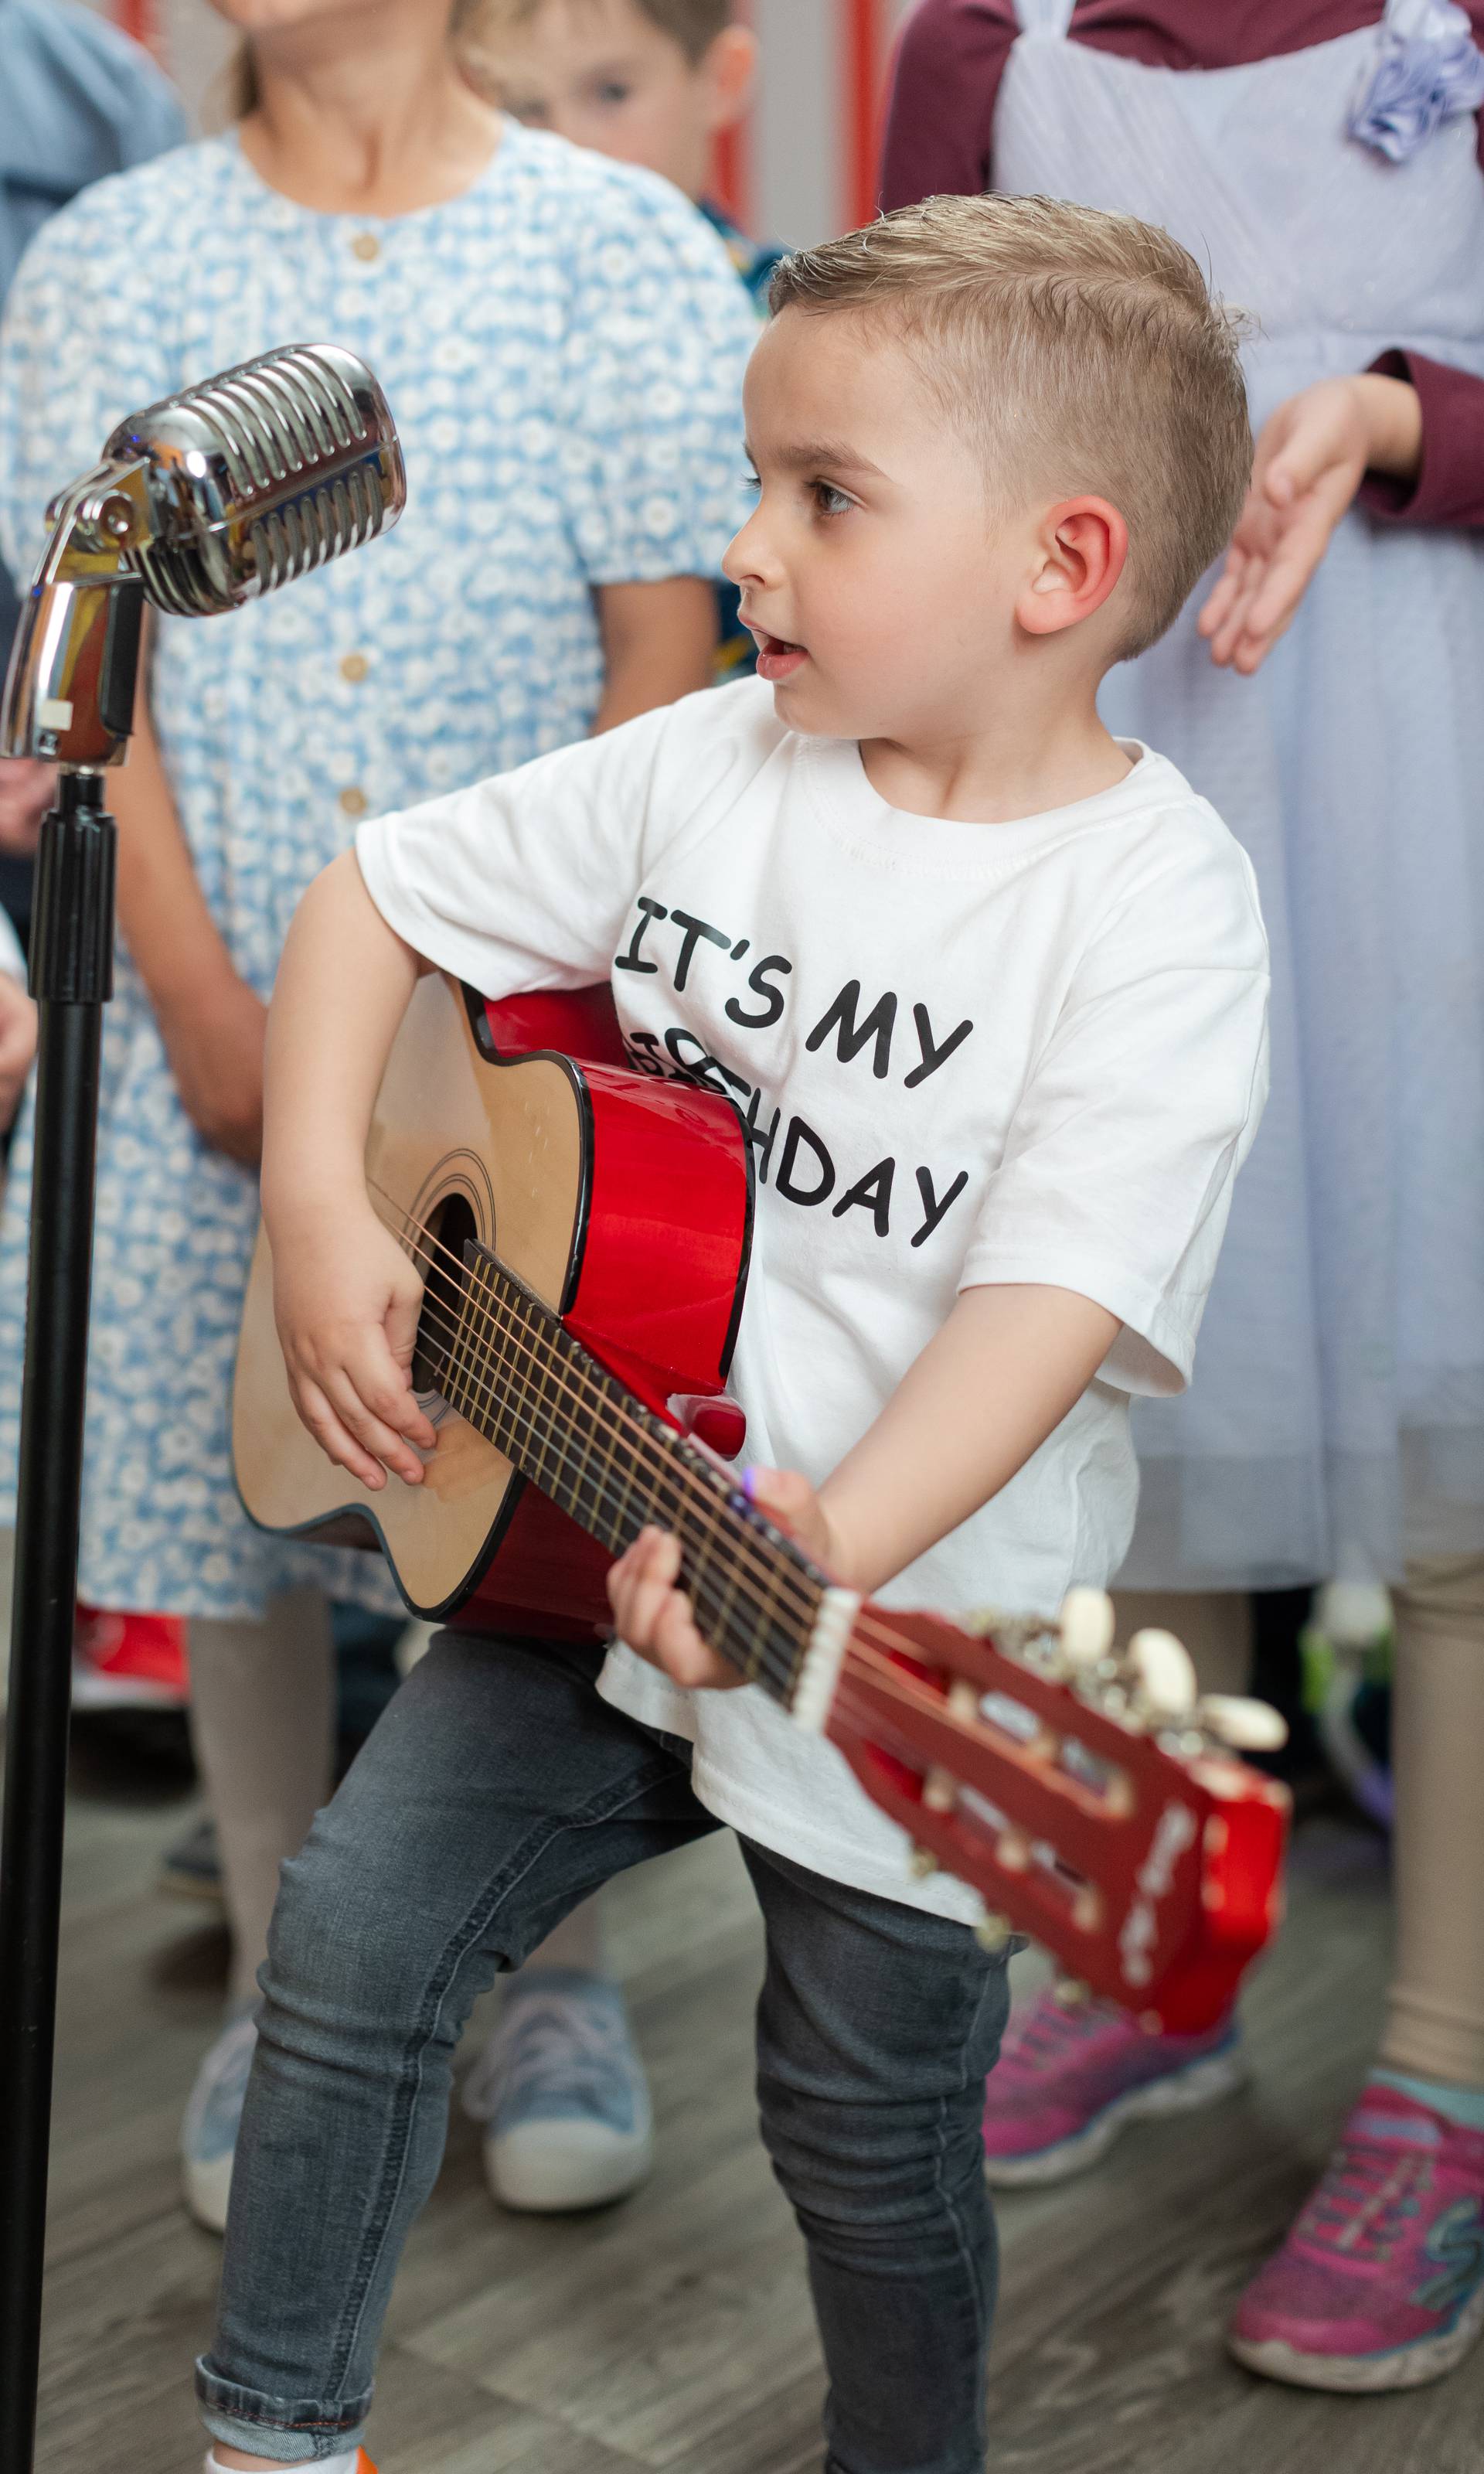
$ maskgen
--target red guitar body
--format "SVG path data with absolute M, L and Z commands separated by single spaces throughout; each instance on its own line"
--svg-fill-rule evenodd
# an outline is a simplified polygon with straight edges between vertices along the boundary
M 577 1069 L 585 1123 L 584 1202 L 562 1314 L 568 1328 L 650 1408 L 730 1459 L 746 1436 L 742 1412 L 723 1396 L 743 1302 L 752 1229 L 753 1183 L 750 1148 L 738 1114 L 729 1102 L 694 1085 L 639 1076 L 624 1049 L 607 987 L 567 994 L 530 994 L 483 1007 L 491 1055 L 516 1058 L 538 1051 L 562 1055 Z M 605 1581 L 611 1556 L 548 1498 L 525 1485 L 486 1576 L 449 1621 L 462 1628 L 567 1638 L 587 1628 L 606 1637 L 612 1626 Z

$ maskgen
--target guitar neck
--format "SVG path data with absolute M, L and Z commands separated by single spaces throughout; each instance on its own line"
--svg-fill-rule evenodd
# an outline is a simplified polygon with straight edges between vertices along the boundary
M 438 1386 L 455 1409 L 583 1529 L 618 1556 L 652 1523 L 677 1535 L 682 1551 L 679 1586 L 687 1592 L 701 1636 L 744 1677 L 791 1706 L 820 1620 L 829 1580 L 753 1506 L 725 1467 L 640 1403 L 491 1252 L 472 1240 L 467 1244 L 458 1322 L 444 1352 Z

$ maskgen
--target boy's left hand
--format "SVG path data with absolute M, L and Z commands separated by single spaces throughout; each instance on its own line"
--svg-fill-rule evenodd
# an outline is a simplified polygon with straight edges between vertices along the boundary
M 746 1681 L 734 1666 L 706 1644 L 696 1626 L 689 1598 L 676 1585 L 681 1564 L 681 1541 L 672 1534 L 649 1526 L 608 1572 L 608 1589 L 619 1638 L 684 1688 L 735 1688 Z M 750 1468 L 744 1480 L 749 1498 L 814 1560 L 833 1571 L 836 1561 L 835 1542 L 822 1498 L 805 1478 L 796 1472 Z

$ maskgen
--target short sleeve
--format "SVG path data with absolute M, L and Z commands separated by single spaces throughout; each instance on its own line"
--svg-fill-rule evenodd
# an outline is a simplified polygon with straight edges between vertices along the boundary
M 370 894 L 386 920 L 417 952 L 490 998 L 586 985 L 606 979 L 632 925 L 634 894 L 657 860 L 704 810 L 725 808 L 766 759 L 779 737 L 769 690 L 748 680 L 706 691 L 436 801 L 364 822 L 357 834 L 357 858 Z
M 98 183 L 50 221 L 34 239 L 22 259 L 0 327 L 0 555 L 23 591 L 46 540 L 45 509 L 52 497 L 98 462 L 105 440 L 123 416 L 168 394 L 174 379 L 157 304 L 144 296 L 138 252 L 129 247 L 133 219 L 124 210 L 132 174 Z
M 578 554 L 590 584 L 657 581 L 679 575 L 719 576 L 723 551 L 749 513 L 743 436 L 742 378 L 757 331 L 756 313 L 721 240 L 696 208 L 658 177 L 606 165 L 574 282 L 563 357 L 564 491 Z
M 1146 875 L 1084 958 L 1020 1102 L 976 1224 L 960 1286 L 1021 1282 L 1065 1287 L 1093 1298 L 1123 1324 L 1101 1377 L 1133 1394 L 1177 1394 L 1189 1380 L 1202 1314 L 1227 1220 L 1234 1176 L 1255 1136 L 1267 1091 L 1267 953 L 1254 880 L 1245 857 L 1223 832 L 1224 845 Z

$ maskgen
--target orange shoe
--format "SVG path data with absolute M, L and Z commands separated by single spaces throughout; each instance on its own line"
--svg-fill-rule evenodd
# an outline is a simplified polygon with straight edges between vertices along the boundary
M 117 1613 L 97 1610 L 79 1602 L 75 1619 L 72 1702 L 75 1710 L 91 1710 L 137 1708 L 163 1710 L 184 1709 L 189 1697 L 186 1647 L 187 1626 L 182 1618 L 136 1612 Z

